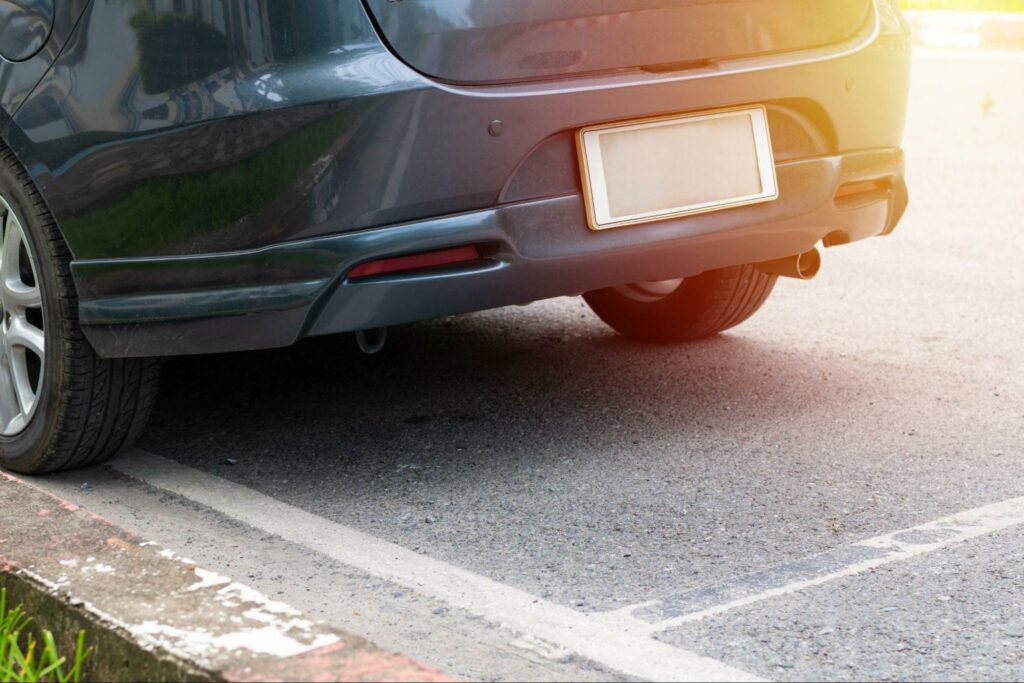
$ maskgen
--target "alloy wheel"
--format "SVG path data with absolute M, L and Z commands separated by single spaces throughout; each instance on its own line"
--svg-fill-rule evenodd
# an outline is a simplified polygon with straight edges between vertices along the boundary
M 0 436 L 13 436 L 25 429 L 36 410 L 42 385 L 46 349 L 43 306 L 37 271 L 21 222 L 5 198 L 0 197 L 0 222 L 2 226 L 2 247 L 0 251 L 0 367 Z

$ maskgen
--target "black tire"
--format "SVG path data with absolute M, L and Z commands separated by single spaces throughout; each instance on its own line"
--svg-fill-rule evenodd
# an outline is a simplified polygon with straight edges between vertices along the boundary
M 34 278 L 43 305 L 40 315 L 46 348 L 37 381 L 35 406 L 24 428 L 18 433 L 0 436 L 0 466 L 24 474 L 38 474 L 86 466 L 103 461 L 131 446 L 143 429 L 155 400 L 160 366 L 156 359 L 105 359 L 98 356 L 84 336 L 78 321 L 78 302 L 69 266 L 72 256 L 43 199 L 12 152 L 0 142 L 0 193 L 17 217 L 36 272 Z
M 627 294 L 628 290 L 623 288 L 602 289 L 584 294 L 585 300 L 602 320 L 622 335 L 639 340 L 658 343 L 678 343 L 707 337 L 738 325 L 754 314 L 765 302 L 775 286 L 778 276 L 766 274 L 750 265 L 740 265 L 706 272 L 696 276 L 685 278 L 674 291 L 659 298 L 643 301 Z

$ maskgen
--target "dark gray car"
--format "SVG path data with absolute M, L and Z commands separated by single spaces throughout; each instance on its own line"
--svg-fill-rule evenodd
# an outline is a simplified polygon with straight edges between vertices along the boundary
M 779 275 L 810 278 L 819 268 L 817 245 L 834 246 L 893 231 L 907 204 L 901 145 L 908 82 L 909 36 L 893 0 L 0 0 L 0 208 L 4 217 L 0 260 L 0 464 L 20 472 L 45 472 L 97 462 L 133 443 L 154 400 L 159 357 L 285 346 L 307 336 L 356 331 L 365 347 L 378 345 L 387 325 L 581 293 L 599 316 L 624 335 L 665 344 L 711 335 L 742 322 L 764 304 Z

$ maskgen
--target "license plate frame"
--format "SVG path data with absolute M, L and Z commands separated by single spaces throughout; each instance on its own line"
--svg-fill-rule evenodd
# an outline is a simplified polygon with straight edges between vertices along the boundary
M 577 130 L 576 139 L 588 224 L 595 231 L 648 223 L 776 200 L 779 194 L 766 107 L 762 105 L 747 106 L 663 116 L 589 126 Z M 638 168 L 644 158 L 663 165 L 692 181 L 693 187 L 666 182 L 667 173 L 652 183 L 650 194 L 665 196 L 643 209 L 628 188 L 658 175 L 658 169 Z M 670 153 L 684 153 L 688 150 L 658 146 L 661 140 L 676 145 L 689 144 L 694 155 L 706 154 L 717 146 L 727 152 L 718 160 L 697 159 L 684 169 L 679 158 L 670 158 Z M 700 200 L 665 206 L 669 196 L 683 198 L 691 194 Z M 605 142 L 621 133 L 627 134 L 628 140 Z M 616 188 L 609 190 L 609 182 L 616 182 Z M 711 132 L 719 137 L 705 138 Z M 641 135 L 647 138 L 641 148 Z M 645 148 L 649 156 L 640 156 Z M 746 146 L 747 137 L 753 145 Z M 636 149 L 629 150 L 630 141 Z

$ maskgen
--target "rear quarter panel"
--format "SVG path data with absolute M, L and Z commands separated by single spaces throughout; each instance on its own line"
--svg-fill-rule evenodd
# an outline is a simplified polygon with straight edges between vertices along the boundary
M 76 258 L 216 252 L 238 247 L 241 242 L 275 242 L 294 223 L 309 224 L 311 211 L 329 211 L 333 197 L 310 197 L 326 170 L 323 165 L 360 127 L 383 94 L 403 91 L 412 85 L 381 60 L 383 51 L 360 3 L 349 0 L 203 0 L 161 1 L 94 0 L 87 6 L 75 32 L 48 73 L 43 62 L 15 71 L 31 97 L 4 89 L 14 121 L 9 139 L 54 212 Z

